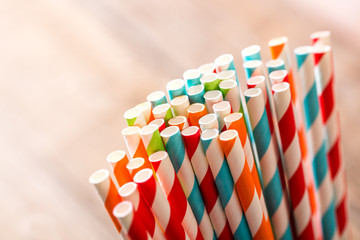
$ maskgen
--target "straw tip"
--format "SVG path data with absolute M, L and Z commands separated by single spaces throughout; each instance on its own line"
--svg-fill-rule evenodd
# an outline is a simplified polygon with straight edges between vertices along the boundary
M 116 205 L 113 210 L 113 215 L 118 218 L 123 218 L 129 215 L 133 210 L 133 206 L 131 202 L 129 201 L 123 201 Z
M 89 182 L 92 184 L 97 184 L 104 181 L 105 180 L 110 176 L 108 175 L 110 175 L 108 170 L 104 169 L 99 169 L 101 170 L 98 170 L 91 174 L 91 176 L 89 178 Z

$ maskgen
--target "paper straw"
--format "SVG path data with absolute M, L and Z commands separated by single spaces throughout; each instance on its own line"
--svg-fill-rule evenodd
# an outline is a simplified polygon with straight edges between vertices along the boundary
M 192 209 L 195 216 L 196 220 L 199 225 L 201 232 L 206 239 L 208 236 L 212 236 L 213 230 L 207 211 L 206 211 L 197 180 L 195 177 L 190 161 L 186 153 L 182 138 L 178 127 L 169 127 L 162 131 L 161 136 L 163 140 L 171 161 L 174 167 L 175 171 L 184 191 L 188 201 Z
M 148 168 L 152 169 L 152 166 L 150 162 L 145 162 L 144 158 L 142 158 L 138 157 L 138 158 L 131 159 L 126 166 L 132 178 L 133 178 L 136 173 L 143 169 Z
M 268 70 L 268 74 L 272 73 L 273 71 L 280 70 L 285 70 L 285 64 L 283 60 L 281 59 L 272 59 L 274 60 L 270 60 L 265 64 Z
M 182 95 L 184 96 L 179 96 L 171 100 L 171 105 L 173 109 L 175 117 L 176 116 L 183 116 L 187 117 L 187 109 L 190 105 L 189 99 L 187 95 Z
M 274 239 L 270 223 L 266 220 L 258 194 L 256 192 L 256 188 L 248 165 L 245 156 L 237 131 L 233 130 L 227 130 L 220 134 L 219 138 L 221 146 L 225 154 L 235 185 L 236 190 L 245 214 L 253 239 Z
M 263 64 L 260 60 L 251 60 L 243 63 L 243 67 L 245 72 L 246 79 L 248 79 L 252 77 L 258 76 L 265 75 Z
M 280 133 L 285 165 L 284 169 L 288 180 L 289 192 L 295 222 L 297 237 L 300 239 L 314 239 L 316 238 L 312 223 L 312 212 L 310 199 L 308 194 L 300 147 L 296 126 L 294 113 L 291 98 L 290 85 L 286 82 L 276 84 L 272 87 L 276 112 L 277 116 Z
M 249 111 L 250 119 L 253 131 L 258 154 L 260 161 L 264 192 L 266 202 L 270 218 L 276 239 L 292 239 L 292 232 L 289 219 L 289 210 L 287 209 L 286 194 L 283 190 L 278 165 L 278 159 L 276 155 L 276 147 L 271 137 L 264 100 L 261 89 L 257 88 L 253 88 L 248 90 L 244 93 Z
M 220 81 L 221 82 L 225 80 L 227 80 L 232 79 L 237 81 L 237 75 L 235 70 L 224 70 L 218 73 L 218 77 Z
M 139 215 L 141 219 L 144 224 L 143 224 L 150 235 L 153 239 L 166 239 L 163 232 L 160 227 L 156 221 L 154 216 L 152 212 L 144 199 L 139 192 L 137 184 L 133 182 L 131 182 L 124 184 L 118 191 L 123 200 L 129 201 L 133 204 L 135 212 Z
M 115 206 L 114 211 L 113 209 L 113 214 L 118 220 L 122 225 L 127 233 L 128 237 L 132 239 L 145 240 L 150 240 L 151 238 L 149 234 L 143 224 L 140 218 L 140 217 L 134 210 L 132 203 L 128 201 L 123 201 Z
M 153 108 L 153 114 L 156 120 L 157 119 L 164 119 L 166 125 L 168 124 L 168 120 L 172 118 L 174 116 L 172 112 L 172 110 L 170 104 L 166 103 L 165 104 L 161 104 Z
M 128 126 L 137 126 L 142 127 L 146 125 L 147 123 L 144 116 L 142 111 L 140 109 L 136 108 L 131 108 L 124 113 L 124 117 L 126 121 Z
M 297 63 L 299 76 L 302 84 L 303 102 L 305 118 L 305 123 L 306 131 L 309 141 L 309 156 L 311 160 L 315 179 L 316 186 L 320 203 L 320 210 L 322 227 L 323 231 L 324 239 L 331 239 L 338 236 L 338 232 L 335 214 L 335 205 L 330 173 L 327 162 L 326 149 L 325 134 L 322 123 L 322 118 L 320 112 L 316 89 L 316 85 L 314 79 L 314 67 L 313 48 L 306 46 L 295 48 L 295 52 Z
M 170 81 L 169 81 L 166 86 L 166 87 L 168 94 L 170 100 L 174 99 L 174 98 L 179 96 L 186 95 L 186 92 L 185 83 L 183 79 L 175 79 Z
M 152 108 L 153 108 L 161 104 L 163 104 L 167 103 L 166 97 L 164 92 L 160 91 L 156 91 L 151 93 L 147 96 L 147 102 L 148 100 L 151 104 Z
M 202 117 L 199 119 L 199 123 L 201 131 L 204 131 L 208 129 L 219 129 L 219 125 L 218 120 L 216 114 L 210 113 L 212 114 L 207 114 Z
M 217 129 L 208 129 L 201 134 L 201 140 L 204 151 L 206 156 L 208 160 L 209 165 L 219 193 L 220 201 L 223 207 L 231 229 L 233 234 L 234 239 L 252 239 L 249 228 L 243 213 L 240 202 L 234 189 L 234 184 L 233 180 L 231 176 L 230 170 L 228 165 L 224 158 L 224 154 L 221 149 L 220 144 L 218 138 L 219 134 Z
M 329 31 L 319 31 L 312 33 L 310 36 L 312 44 L 313 47 L 324 46 L 331 46 L 331 32 Z
M 122 230 L 122 228 L 117 219 L 113 216 L 112 212 L 114 207 L 120 202 L 122 201 L 121 197 L 119 196 L 116 188 L 111 178 L 110 179 L 110 174 L 108 170 L 104 169 L 102 169 L 93 173 L 89 178 L 89 182 L 94 186 L 104 205 L 108 213 L 119 233 L 123 236 L 124 236 L 124 232 L 120 230 Z
M 201 77 L 206 74 L 211 73 L 216 73 L 216 67 L 214 63 L 206 63 L 208 64 L 204 64 L 202 65 L 198 68 L 200 72 L 200 75 Z
M 205 92 L 213 90 L 219 90 L 219 86 L 220 80 L 218 79 L 218 75 L 214 73 L 205 73 L 200 79 L 201 84 L 204 85 Z
M 133 180 L 126 166 L 127 165 L 129 161 L 127 156 L 126 155 L 125 151 L 120 150 L 112 152 L 108 155 L 106 159 L 109 164 L 120 187 L 124 184 Z
M 190 239 L 204 239 L 201 233 L 192 210 L 188 202 L 183 190 L 177 177 L 175 171 L 169 158 L 167 152 L 163 151 L 159 151 L 151 155 L 149 158 L 154 167 L 157 176 L 159 180 L 160 185 L 164 192 L 171 206 L 173 206 L 175 213 L 182 224 L 187 234 L 189 235 Z M 207 239 L 212 239 L 212 236 L 204 236 L 205 238 L 208 237 Z
M 179 116 L 175 117 L 169 120 L 169 126 L 176 126 L 181 130 L 185 129 L 185 128 L 189 127 L 189 125 L 186 117 L 182 116 Z
M 241 104 L 239 91 L 238 86 L 235 80 L 229 79 L 230 80 L 225 80 L 221 82 L 219 86 L 220 90 L 222 93 L 225 101 L 228 101 L 231 105 L 233 112 L 240 112 L 241 108 Z
M 159 131 L 156 125 L 147 125 L 140 130 L 140 135 L 143 142 L 148 156 L 158 151 L 164 151 L 165 149 L 164 145 L 161 138 Z
M 233 61 L 234 59 L 234 57 L 230 54 L 224 54 L 222 55 L 221 55 L 215 59 L 215 64 L 217 73 L 219 73 L 226 70 L 235 70 L 235 66 Z
M 188 88 L 187 92 L 189 99 L 189 100 L 191 104 L 196 103 L 200 103 L 204 104 L 205 102 L 204 96 L 205 92 L 204 86 L 202 85 L 196 85 Z
M 138 158 L 136 157 L 144 158 L 145 161 L 149 163 L 147 154 L 146 149 L 140 135 L 140 128 L 136 126 L 131 126 L 133 127 L 128 127 L 122 130 L 122 134 L 126 144 L 129 153 L 131 158 Z M 147 166 L 149 165 L 148 163 Z
M 142 111 L 143 114 L 146 121 L 146 123 L 148 123 L 152 121 L 153 119 L 154 121 L 154 117 L 152 113 L 152 108 L 151 103 L 146 101 L 146 102 L 141 103 L 135 106 L 135 108 L 137 108 Z
M 199 69 L 190 69 L 186 71 L 185 71 L 183 75 L 183 77 L 185 81 L 187 88 L 190 88 L 192 86 L 199 85 L 201 84 L 200 81 L 201 74 Z
M 192 104 L 191 104 L 187 110 L 188 114 L 188 121 L 191 126 L 195 126 L 200 127 L 199 123 L 199 119 L 208 113 L 207 112 L 207 111 L 204 104 L 196 103 Z
M 223 96 L 221 92 L 222 91 L 216 90 L 211 90 L 213 91 L 209 91 L 204 94 L 205 101 L 205 105 L 209 113 L 213 113 L 214 112 L 212 106 L 213 108 L 213 105 L 219 102 L 223 101 Z
M 171 207 L 159 185 L 152 174 L 152 170 L 148 169 L 143 169 L 137 173 L 134 177 L 134 182 L 138 184 L 139 191 L 146 201 L 149 206 L 156 217 L 160 225 L 165 232 L 167 239 L 189 239 L 183 228 L 180 221 L 174 211 L 173 207 Z
M 252 60 L 261 60 L 261 54 L 260 56 L 261 47 L 258 45 L 252 45 L 245 48 L 241 51 L 242 59 L 243 57 L 243 62 L 249 61 Z
M 340 236 L 346 238 L 349 231 L 348 231 L 350 224 L 349 224 L 347 204 L 347 191 L 344 164 L 341 152 L 341 139 L 340 132 L 339 113 L 336 105 L 335 96 L 334 73 L 331 48 L 328 46 L 317 46 L 314 51 L 315 67 L 315 76 L 320 104 L 321 112 L 326 131 L 327 151 L 329 166 L 334 187 L 335 199 L 335 204 L 337 220 Z
M 246 128 L 244 118 L 242 113 L 233 113 L 224 118 L 225 123 L 228 130 L 233 130 L 237 131 L 243 148 L 246 159 L 248 165 L 254 181 L 257 193 L 260 199 L 265 217 L 268 222 L 268 213 L 262 189 L 262 180 L 260 168 L 260 163 L 255 160 L 252 150 L 251 145 Z
M 213 108 L 216 115 L 218 119 L 219 126 L 219 130 L 221 131 L 225 131 L 226 130 L 226 126 L 224 120 L 225 117 L 230 114 L 232 110 L 231 111 L 231 106 L 229 102 L 227 101 L 224 101 L 217 103 L 213 105 Z
M 269 74 L 270 81 L 272 85 L 274 85 L 278 83 L 286 82 L 289 83 L 288 76 L 288 72 L 285 70 L 276 70 Z
M 199 127 L 191 126 L 181 132 L 184 142 L 186 150 L 193 168 L 194 172 L 199 183 L 201 193 L 203 197 L 204 203 L 209 216 L 216 234 L 217 239 L 232 239 L 232 235 L 231 230 L 226 218 L 223 208 L 222 208 L 218 192 L 216 188 L 215 182 L 213 177 L 206 157 L 203 149 L 200 142 L 200 131 Z
M 151 124 L 157 125 L 158 127 L 159 132 L 160 132 L 164 129 L 166 128 L 165 121 L 164 119 L 156 119 L 152 121 L 148 124 L 150 125 Z

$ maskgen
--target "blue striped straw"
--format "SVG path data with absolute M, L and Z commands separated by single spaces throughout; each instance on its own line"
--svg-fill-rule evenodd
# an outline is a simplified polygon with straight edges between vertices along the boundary
M 168 103 L 166 97 L 165 93 L 161 91 L 157 91 L 150 93 L 147 97 L 147 101 L 151 103 L 152 108 L 153 108 L 161 104 L 163 104 Z
M 314 65 L 313 48 L 309 46 L 295 48 L 295 52 L 299 76 L 302 84 L 303 102 L 306 132 L 309 143 L 309 156 L 312 160 L 312 164 L 316 186 L 320 202 L 321 221 L 324 235 L 324 239 L 335 239 L 338 235 L 335 213 L 335 202 L 333 188 L 331 181 L 326 152 L 325 132 L 323 127 L 316 87 L 314 72 Z
M 280 70 L 286 70 L 285 67 L 285 62 L 281 59 L 277 59 L 273 60 L 270 60 L 265 64 L 268 70 L 268 74 L 272 73 L 273 71 Z
M 186 95 L 185 83 L 184 80 L 180 79 L 175 79 L 170 81 L 169 81 L 166 86 L 166 87 L 169 97 L 170 100 L 174 99 L 174 98 L 179 96 Z
M 193 86 L 201 84 L 200 81 L 201 74 L 199 69 L 190 69 L 186 71 L 185 71 L 183 75 L 183 77 L 185 81 L 187 88 L 191 88 L 189 87 Z
M 245 48 L 241 51 L 242 59 L 243 57 L 243 62 L 249 61 L 252 60 L 261 60 L 261 53 L 260 55 L 261 47 L 258 45 L 252 45 Z
M 200 84 L 201 85 L 196 85 L 192 86 L 187 89 L 187 93 L 189 98 L 190 104 L 197 103 L 205 104 L 205 100 L 204 97 L 205 91 L 204 86 Z

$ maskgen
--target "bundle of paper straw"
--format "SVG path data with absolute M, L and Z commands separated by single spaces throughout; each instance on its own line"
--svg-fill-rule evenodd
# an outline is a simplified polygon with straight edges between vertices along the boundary
M 338 111 L 335 97 L 333 56 L 330 41 L 330 31 L 311 33 L 311 46 L 297 47 L 292 55 L 286 37 L 275 38 L 269 41 L 269 48 L 272 58 L 265 65 L 262 61 L 260 46 L 254 44 L 241 51 L 245 76 L 237 76 L 233 55 L 229 54 L 221 55 L 212 62 L 184 72 L 183 79 L 170 80 L 166 86 L 167 93 L 160 91 L 150 93 L 144 102 L 136 105 L 124 113 L 128 127 L 122 130 L 128 153 L 119 149 L 109 154 L 107 158 L 111 171 L 103 169 L 92 174 L 89 180 L 95 187 L 119 234 L 126 239 L 204 239 L 208 240 L 217 239 L 352 239 L 348 214 L 347 191 L 342 153 Z M 240 89 L 240 81 L 245 81 L 247 90 Z M 292 56 L 296 59 L 296 64 L 291 63 Z

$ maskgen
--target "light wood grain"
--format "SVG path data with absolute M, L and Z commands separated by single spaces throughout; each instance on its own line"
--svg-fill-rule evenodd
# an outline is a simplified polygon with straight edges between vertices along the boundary
M 360 226 L 360 204 L 358 147 L 360 140 L 358 121 L 360 96 L 359 63 L 360 44 L 343 35 L 352 33 L 344 30 L 340 25 L 329 25 L 325 15 L 312 14 L 292 3 L 279 2 L 274 4 L 264 0 L 250 1 L 190 1 L 167 2 L 158 0 L 142 1 L 102 0 L 76 0 L 30 1 L 14 0 L 0 2 L 0 24 L 1 28 L 0 51 L 0 149 L 1 153 L 0 170 L 1 204 L 0 239 L 118 239 L 117 235 L 92 187 L 88 183 L 88 177 L 95 170 L 106 167 L 105 158 L 110 151 L 126 148 L 119 131 L 126 125 L 121 116 L 125 110 L 145 100 L 146 95 L 152 91 L 165 88 L 165 82 L 180 77 L 185 70 L 212 61 L 222 53 L 233 53 L 239 73 L 243 77 L 240 53 L 242 48 L 254 43 L 262 45 L 264 60 L 270 56 L 265 44 L 270 38 L 282 35 L 288 36 L 292 47 L 309 43 L 309 33 L 319 29 L 329 29 L 333 31 L 333 42 L 336 60 L 337 93 L 343 132 L 343 146 L 348 176 L 351 216 L 355 238 L 360 236 L 357 230 Z M 353 14 L 359 22 L 359 15 Z

